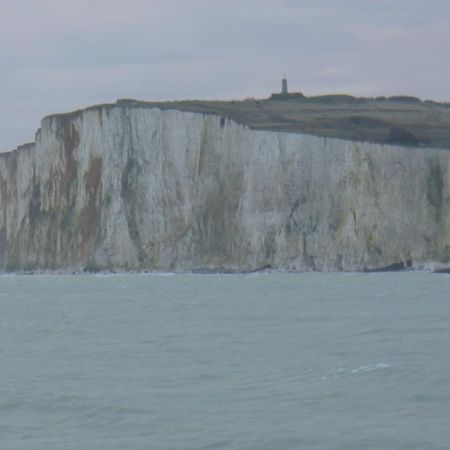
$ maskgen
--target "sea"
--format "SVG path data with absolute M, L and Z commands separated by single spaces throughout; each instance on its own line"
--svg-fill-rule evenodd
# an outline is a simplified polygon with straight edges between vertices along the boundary
M 0 275 L 0 450 L 123 450 L 262 450 L 393 449 L 448 450 L 450 446 L 450 275 L 421 272 L 353 274 L 337 273 L 263 273 L 244 275 L 137 274 L 100 275 Z

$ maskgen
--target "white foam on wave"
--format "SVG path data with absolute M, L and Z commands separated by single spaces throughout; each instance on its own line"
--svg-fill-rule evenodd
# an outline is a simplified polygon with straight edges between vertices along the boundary
M 384 370 L 390 368 L 389 364 L 383 363 L 377 363 L 375 364 L 365 365 L 354 368 L 338 368 L 331 371 L 319 378 L 320 381 L 324 381 L 345 376 L 354 375 L 371 372 L 379 370 Z
M 446 264 L 441 262 L 433 261 L 429 261 L 422 263 L 413 265 L 412 270 L 414 272 L 433 272 L 445 270 L 448 270 L 450 267 L 448 263 Z

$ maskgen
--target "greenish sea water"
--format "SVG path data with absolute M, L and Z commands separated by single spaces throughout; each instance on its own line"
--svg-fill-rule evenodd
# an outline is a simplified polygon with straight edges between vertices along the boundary
M 76 275 L 0 276 L 0 449 L 7 450 L 94 449 L 210 450 L 385 449 L 448 449 L 450 443 L 450 275 L 411 273 L 338 274 L 170 275 Z

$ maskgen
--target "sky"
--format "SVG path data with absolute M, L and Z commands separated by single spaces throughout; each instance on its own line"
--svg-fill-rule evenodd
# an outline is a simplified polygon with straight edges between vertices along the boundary
M 263 98 L 281 89 L 281 76 L 287 75 L 290 91 L 300 91 L 307 95 L 342 93 L 364 96 L 393 95 L 413 95 L 425 99 L 450 102 L 450 0 L 75 0 L 0 0 L 0 151 L 11 150 L 24 143 L 33 141 L 41 119 L 48 114 L 65 112 L 95 104 L 116 101 L 119 97 L 146 100 Z

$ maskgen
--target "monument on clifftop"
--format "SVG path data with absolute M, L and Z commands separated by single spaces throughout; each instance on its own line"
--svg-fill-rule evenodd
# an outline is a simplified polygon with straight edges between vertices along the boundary
M 270 99 L 277 100 L 282 100 L 299 99 L 304 98 L 304 95 L 300 92 L 291 92 L 293 93 L 288 92 L 288 84 L 286 76 L 283 75 L 281 86 L 281 92 L 279 92 L 271 94 Z

